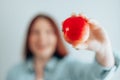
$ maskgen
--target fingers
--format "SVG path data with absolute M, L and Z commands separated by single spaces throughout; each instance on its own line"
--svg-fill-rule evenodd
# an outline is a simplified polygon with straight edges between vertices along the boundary
M 85 43 L 81 44 L 80 44 L 76 46 L 73 46 L 73 48 L 75 48 L 77 50 L 83 50 L 88 48 L 88 45 Z
M 91 31 L 92 30 L 96 30 L 101 28 L 100 24 L 95 20 L 93 19 L 89 19 L 88 23 L 90 26 Z
M 71 15 L 73 17 L 77 16 L 76 13 L 73 12 Z
M 92 30 L 99 30 L 97 29 L 102 30 L 102 28 L 98 22 L 96 20 L 89 18 L 82 13 L 80 13 L 77 15 L 77 14 L 73 12 L 71 16 L 73 17 L 78 16 L 81 16 L 87 20 L 90 28 Z
M 95 38 L 96 37 L 98 39 L 102 41 L 106 39 L 106 35 L 107 36 L 104 28 L 102 27 L 101 26 L 97 21 L 93 19 L 89 19 L 88 23 L 91 31 Z
M 72 12 L 71 16 L 81 16 L 85 17 L 87 16 L 83 15 L 83 13 L 76 14 L 75 12 Z
M 85 18 L 85 19 L 89 19 L 82 13 L 76 14 L 74 11 L 71 15 L 72 17 L 77 16 L 81 16 Z
M 89 18 L 82 13 L 79 13 L 78 16 L 81 16 L 87 20 L 89 20 Z

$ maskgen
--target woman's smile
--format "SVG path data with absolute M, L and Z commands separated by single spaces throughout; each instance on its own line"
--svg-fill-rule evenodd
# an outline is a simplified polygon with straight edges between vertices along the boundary
M 39 50 L 44 50 L 48 48 L 48 44 L 36 44 L 36 48 Z

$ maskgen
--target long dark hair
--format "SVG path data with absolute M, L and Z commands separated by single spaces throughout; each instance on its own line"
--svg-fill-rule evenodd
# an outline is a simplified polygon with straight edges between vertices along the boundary
M 67 55 L 68 52 L 61 38 L 60 31 L 59 33 L 60 29 L 59 31 L 58 27 L 55 22 L 52 18 L 48 16 L 43 14 L 38 14 L 40 15 L 35 16 L 30 23 L 27 31 L 26 39 L 25 43 L 24 56 L 26 60 L 27 60 L 33 57 L 33 54 L 29 48 L 28 41 L 30 34 L 31 29 L 33 24 L 34 24 L 37 19 L 43 18 L 49 21 L 52 25 L 52 26 L 55 30 L 56 36 L 57 34 L 58 41 L 57 45 L 56 50 L 53 56 L 60 58 L 62 58 Z

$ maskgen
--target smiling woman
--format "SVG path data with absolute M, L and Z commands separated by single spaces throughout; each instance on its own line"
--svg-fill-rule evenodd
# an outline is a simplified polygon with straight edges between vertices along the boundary
M 57 24 L 55 23 L 53 19 L 48 16 L 43 14 L 40 14 L 36 16 L 31 22 L 28 29 L 26 41 L 25 46 L 25 58 L 28 59 L 33 57 L 33 54 L 31 50 L 30 51 L 30 47 L 34 47 L 33 48 L 38 50 L 39 51 L 35 53 L 37 54 L 38 53 L 39 55 L 40 48 L 41 50 L 45 48 L 43 47 L 48 47 L 48 49 L 53 47 L 54 50 L 55 48 L 55 52 L 51 52 L 51 53 L 55 53 L 52 55 L 55 56 L 59 58 L 65 57 L 64 56 L 68 53 L 66 48 L 65 45 L 64 45 L 62 40 L 60 34 Z M 49 55 L 44 53 L 43 55 L 48 56 L 46 55 Z M 40 42 L 39 39 L 36 38 L 41 38 Z M 41 52 L 40 56 L 42 54 Z M 50 52 L 49 50 L 47 51 Z M 36 55 L 36 56 L 37 57 L 38 55 Z M 36 39 L 36 43 L 35 41 Z M 52 51 L 54 51 L 53 49 Z M 39 37 L 40 36 L 42 37 Z M 32 46 L 29 46 L 30 45 Z
M 114 73 L 119 66 L 120 64 L 120 57 L 118 56 L 114 56 L 112 51 L 110 43 L 108 38 L 104 32 L 105 31 L 96 24 L 88 19 L 90 28 L 90 34 L 92 34 L 87 41 L 88 49 L 96 52 L 96 57 L 93 63 L 88 64 L 84 63 L 83 63 L 74 56 L 70 54 L 68 54 L 68 52 L 62 40 L 58 27 L 52 18 L 48 16 L 43 14 L 39 14 L 32 20 L 28 28 L 25 46 L 25 50 L 24 55 L 25 59 L 24 62 L 23 62 L 16 66 L 8 72 L 7 80 L 109 80 L 111 76 L 111 74 L 115 74 Z

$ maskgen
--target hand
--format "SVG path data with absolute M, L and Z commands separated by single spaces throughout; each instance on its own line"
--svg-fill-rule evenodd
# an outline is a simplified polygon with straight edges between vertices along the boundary
M 94 20 L 90 19 L 89 19 L 82 14 L 77 15 L 75 14 L 71 15 L 74 16 L 82 16 L 88 20 L 88 22 L 90 29 L 90 35 L 88 39 L 85 43 L 79 45 L 81 46 L 78 48 L 82 48 L 80 47 L 85 46 L 87 45 L 86 49 L 94 51 L 97 53 L 96 56 L 97 61 L 102 65 L 105 66 L 110 67 L 114 65 L 114 56 L 113 56 L 111 43 L 109 38 L 103 27 L 102 27 L 98 24 L 99 23 Z

